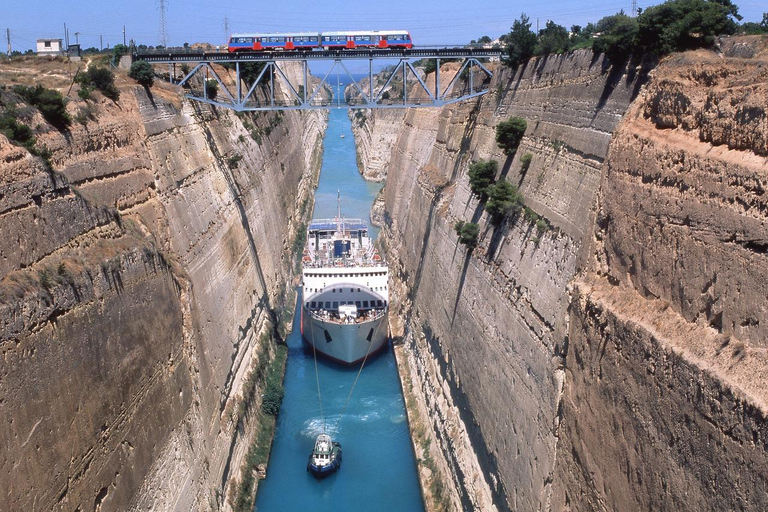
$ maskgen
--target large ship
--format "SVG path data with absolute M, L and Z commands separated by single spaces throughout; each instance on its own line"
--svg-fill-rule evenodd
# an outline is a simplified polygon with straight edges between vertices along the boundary
M 313 219 L 309 226 L 306 246 L 304 250 L 302 275 L 303 297 L 301 324 L 303 339 L 309 346 L 332 360 L 345 364 L 354 365 L 385 347 L 387 339 L 388 277 L 388 267 L 378 254 L 369 236 L 367 223 L 360 219 L 343 219 L 340 208 L 335 219 Z

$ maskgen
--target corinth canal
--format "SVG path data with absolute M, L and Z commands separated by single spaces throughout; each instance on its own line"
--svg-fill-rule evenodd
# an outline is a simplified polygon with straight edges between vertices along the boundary
M 318 357 L 317 363 L 326 431 L 342 444 L 344 455 L 341 470 L 319 482 L 306 471 L 307 458 L 317 435 L 324 430 L 317 390 L 313 354 L 302 345 L 299 321 L 300 314 L 297 308 L 292 331 L 287 340 L 289 350 L 285 378 L 285 396 L 279 416 L 266 479 L 260 482 L 255 510 L 262 512 L 297 511 L 327 512 L 423 511 L 423 507 L 404 404 L 393 353 L 389 349 L 366 362 L 345 412 L 341 414 L 359 367 L 347 368 Z M 324 145 L 324 160 L 315 199 L 314 218 L 335 217 L 337 190 L 340 194 L 344 216 L 368 219 L 371 205 L 381 185 L 364 181 L 357 171 L 353 136 L 346 110 L 331 110 Z M 373 235 L 379 230 L 371 228 Z

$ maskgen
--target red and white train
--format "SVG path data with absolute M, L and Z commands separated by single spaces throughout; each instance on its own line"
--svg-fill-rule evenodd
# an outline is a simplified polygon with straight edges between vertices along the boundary
M 376 48 L 384 49 L 391 48 L 413 48 L 410 32 L 403 30 L 393 30 L 391 31 L 316 32 L 276 33 L 254 33 L 232 34 L 228 43 L 228 52 L 290 50 L 337 49 Z

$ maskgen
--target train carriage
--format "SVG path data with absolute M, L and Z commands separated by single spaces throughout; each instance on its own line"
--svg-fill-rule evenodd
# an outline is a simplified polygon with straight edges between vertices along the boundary
M 319 46 L 320 33 L 316 32 L 299 32 L 297 33 L 264 33 L 242 34 L 234 34 L 230 37 L 228 48 L 229 52 L 248 51 L 263 51 L 313 49 Z
M 413 48 L 412 39 L 409 32 L 404 30 L 395 30 L 393 31 L 362 31 L 314 32 L 258 34 L 233 34 L 229 41 L 228 48 L 229 52 L 252 51 L 311 50 L 315 48 L 336 49 L 377 48 Z

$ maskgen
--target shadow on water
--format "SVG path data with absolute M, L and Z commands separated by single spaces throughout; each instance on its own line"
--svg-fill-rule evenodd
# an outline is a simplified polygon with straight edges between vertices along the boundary
M 317 379 L 313 351 L 302 340 L 300 330 L 300 312 L 297 306 L 292 333 L 287 337 L 288 355 L 285 379 L 285 396 L 279 415 L 266 479 L 260 482 L 255 510 L 262 512 L 302 511 L 323 512 L 363 511 L 368 512 L 387 511 L 424 512 L 404 404 L 394 356 L 390 348 L 367 359 L 343 416 L 341 414 L 359 368 L 340 365 L 317 356 Z M 354 141 L 346 111 L 332 109 L 326 134 L 324 160 L 316 197 L 315 217 L 332 217 L 336 210 L 336 192 L 340 190 L 344 216 L 367 218 L 372 202 L 381 185 L 366 183 L 356 169 Z M 307 460 L 315 439 L 324 429 L 343 445 L 343 464 L 338 472 L 318 481 L 306 471 Z M 318 379 L 322 401 L 322 414 L 317 388 Z

